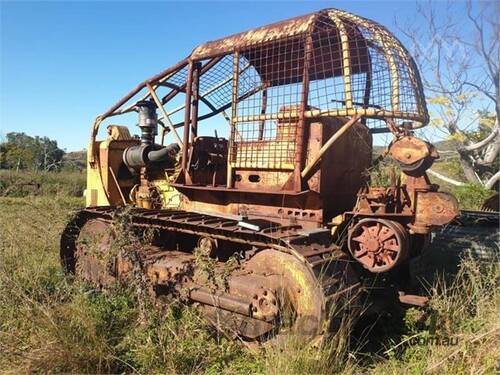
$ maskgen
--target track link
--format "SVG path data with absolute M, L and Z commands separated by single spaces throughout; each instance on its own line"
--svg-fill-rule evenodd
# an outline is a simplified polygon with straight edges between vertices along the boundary
M 331 236 L 329 230 L 321 229 L 306 231 L 299 225 L 282 225 L 272 222 L 259 221 L 259 226 L 257 230 L 249 229 L 245 223 L 250 222 L 245 220 L 239 221 L 235 219 L 200 213 L 177 210 L 157 210 L 133 208 L 126 211 L 130 218 L 132 225 L 137 227 L 152 228 L 167 232 L 200 236 L 209 236 L 215 239 L 252 246 L 255 249 L 260 250 L 268 248 L 288 253 L 296 257 L 306 264 L 321 285 L 326 304 L 348 289 L 342 289 L 341 280 L 347 281 L 350 287 L 356 286 L 356 278 L 349 265 L 349 257 L 338 247 L 330 242 Z M 79 211 L 68 225 L 62 236 L 61 243 L 61 259 L 66 271 L 73 272 L 75 265 L 73 250 L 80 230 L 87 221 L 94 219 L 98 219 L 112 222 L 124 209 L 120 207 L 107 207 L 86 208 Z

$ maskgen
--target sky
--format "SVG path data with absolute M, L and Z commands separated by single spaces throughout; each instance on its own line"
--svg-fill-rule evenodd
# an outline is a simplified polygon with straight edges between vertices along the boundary
M 395 18 L 401 23 L 416 21 L 415 1 L 381 1 L 227 2 L 113 2 L 7 2 L 0 0 L 0 42 L 1 46 L 0 69 L 0 138 L 13 131 L 48 137 L 57 140 L 60 147 L 69 151 L 80 150 L 87 147 L 91 126 L 95 117 L 104 112 L 139 83 L 174 64 L 188 55 L 194 47 L 204 42 L 284 19 L 331 7 L 342 9 L 376 21 L 386 26 L 402 40 L 395 26 Z M 437 4 L 438 14 L 446 11 L 448 4 L 443 2 Z

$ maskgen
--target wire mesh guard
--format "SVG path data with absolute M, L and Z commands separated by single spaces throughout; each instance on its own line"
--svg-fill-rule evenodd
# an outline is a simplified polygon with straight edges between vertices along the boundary
M 382 26 L 372 21 L 335 9 L 326 10 L 259 28 L 199 46 L 190 56 L 190 61 L 201 63 L 198 98 L 204 106 L 200 106 L 199 121 L 220 113 L 231 123 L 231 147 L 228 160 L 236 167 L 293 169 L 300 124 L 305 124 L 308 120 L 326 116 L 339 117 L 363 116 L 367 126 L 374 132 L 388 130 L 384 121 L 390 117 L 397 125 L 405 121 L 413 122 L 414 128 L 426 125 L 428 118 L 420 78 L 412 58 L 396 38 Z M 188 69 L 186 64 L 163 81 L 163 85 L 173 89 L 185 87 L 188 80 Z

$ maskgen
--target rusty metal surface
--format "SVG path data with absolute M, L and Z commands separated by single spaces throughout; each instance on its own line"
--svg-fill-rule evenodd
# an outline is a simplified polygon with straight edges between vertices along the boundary
M 404 304 L 415 306 L 423 307 L 427 305 L 429 299 L 428 297 L 415 295 L 407 294 L 403 292 L 399 292 L 399 301 Z
M 220 240 L 231 241 L 234 250 L 239 244 L 256 246 L 257 250 L 250 251 L 248 258 L 230 274 L 225 288 L 212 283 L 211 279 L 197 276 L 200 271 L 191 250 L 184 252 L 165 249 L 157 246 L 147 246 L 135 249 L 141 259 L 141 268 L 158 294 L 187 291 L 190 300 L 201 304 L 210 311 L 210 307 L 233 313 L 231 318 L 256 325 L 258 331 L 246 332 L 249 338 L 255 338 L 275 328 L 278 317 L 285 305 L 284 298 L 291 302 L 298 313 L 297 324 L 314 337 L 321 332 L 323 322 L 329 318 L 326 307 L 342 298 L 352 298 L 357 293 L 358 281 L 348 259 L 337 247 L 329 245 L 328 231 L 305 234 L 300 227 L 266 226 L 257 231 L 245 229 L 233 220 L 179 211 L 134 209 L 131 213 L 132 224 L 137 228 L 156 228 L 159 232 L 169 233 L 176 232 L 178 240 L 182 242 L 183 235 L 203 235 L 215 241 Z M 79 251 L 70 254 L 72 247 L 75 252 L 75 243 L 69 243 L 70 237 L 87 236 L 85 233 L 101 238 L 112 226 L 114 214 L 121 209 L 107 207 L 83 210 L 72 225 L 82 227 L 82 232 L 71 231 L 67 234 L 65 264 L 71 263 L 76 270 L 86 267 L 85 279 L 94 282 L 100 282 L 101 276 L 95 274 L 96 268 L 88 262 L 88 258 L 95 262 L 93 258 Z M 101 269 L 101 273 L 117 277 L 126 277 L 133 268 L 128 259 L 119 255 L 112 272 L 108 269 Z M 106 247 L 110 251 L 111 241 L 98 240 L 99 248 Z M 224 268 L 224 262 L 218 262 L 217 267 Z M 256 319 L 270 324 L 256 323 Z
M 500 197 L 499 193 L 496 193 L 484 201 L 482 205 L 481 206 L 481 210 L 484 211 L 499 212 L 500 210 Z
M 144 82 L 94 122 L 88 155 L 90 207 L 80 211 L 61 236 L 61 259 L 66 270 L 103 285 L 109 277 L 128 277 L 137 267 L 127 256 L 117 255 L 112 269 L 106 268 L 84 241 L 96 240 L 98 253 L 110 252 L 111 235 L 107 232 L 123 209 L 118 205 L 133 206 L 127 213 L 132 230 L 152 242 L 135 248 L 142 271 L 157 295 L 178 295 L 196 304 L 216 325 L 221 315 L 229 329 L 252 341 L 278 330 L 286 299 L 295 311 L 294 323 L 315 335 L 320 334 L 332 306 L 351 306 L 359 289 L 358 274 L 364 280 L 384 271 L 391 277 L 408 265 L 407 259 L 419 253 L 432 230 L 451 221 L 458 213 L 457 201 L 431 184 L 425 172 L 439 155 L 431 145 L 410 135 L 412 130 L 429 122 L 419 75 L 409 54 L 394 36 L 375 22 L 335 9 L 327 9 L 200 45 L 187 59 Z M 138 142 L 119 125 L 109 126 L 109 140 L 98 142 L 95 135 L 104 119 L 148 107 L 148 112 L 142 111 L 142 140 L 155 150 L 166 150 L 163 143 L 169 130 L 179 145 L 167 166 L 166 160 L 143 160 L 131 170 L 122 158 Z M 387 188 L 369 187 L 368 172 L 372 164 L 372 133 L 383 130 L 395 134 L 388 152 L 404 173 Z M 221 113 L 229 126 L 230 139 L 202 135 L 204 120 Z M 214 268 L 227 276 L 222 285 L 200 271 L 199 256 L 209 257 Z M 224 266 L 232 256 L 238 256 L 238 266 L 226 272 Z M 400 299 L 405 303 L 422 301 L 408 294 Z M 162 126 L 161 145 L 155 144 L 158 124 Z M 182 141 L 175 129 L 183 127 Z M 144 234 L 153 229 L 152 240 Z M 175 194 L 176 203 L 168 203 Z M 143 104 L 138 109 L 136 98 Z M 348 243 L 334 242 L 340 238 Z
M 359 117 L 362 124 L 372 130 L 389 128 L 393 130 L 399 127 L 415 128 L 426 123 L 428 118 L 419 77 L 411 58 L 395 37 L 379 24 L 337 9 L 325 9 L 320 11 L 255 29 L 205 44 L 194 50 L 190 57 L 144 82 L 94 122 L 89 150 L 89 178 L 101 180 L 106 187 L 97 201 L 117 204 L 116 195 L 122 203 L 127 200 L 127 189 L 120 189 L 120 178 L 113 169 L 117 182 L 111 185 L 105 158 L 98 153 L 97 131 L 102 121 L 109 117 L 136 110 L 134 100 L 144 88 L 148 89 L 138 100 L 154 100 L 164 122 L 163 127 L 175 135 L 175 127 L 184 126 L 181 154 L 181 168 L 176 183 L 188 187 L 210 186 L 219 188 L 224 179 L 226 188 L 242 191 L 291 191 L 298 193 L 311 189 L 326 198 L 321 186 L 331 182 L 322 177 L 329 173 L 315 173 L 316 164 L 322 157 L 323 147 L 316 156 L 311 154 L 311 129 L 320 121 L 327 129 L 332 121 L 348 123 Z M 227 154 L 227 167 L 214 173 L 210 170 L 193 172 L 189 167 L 193 144 L 205 119 L 222 112 L 230 124 L 231 130 Z M 344 206 L 325 201 L 326 210 L 315 217 L 318 224 L 347 208 L 355 199 L 353 190 L 363 181 L 346 176 L 338 186 L 346 188 L 338 202 L 346 202 Z M 339 149 L 339 139 L 345 138 L 340 129 L 336 135 L 324 128 L 320 147 L 333 143 Z M 178 94 L 185 94 L 184 105 L 178 108 L 169 108 Z M 301 202 L 289 208 L 307 210 L 318 204 L 313 202 Z M 368 168 L 360 162 L 350 173 L 351 177 L 360 173 L 359 167 Z M 155 90 L 163 87 L 169 90 L 160 100 Z M 201 100 L 209 110 L 200 116 L 198 108 Z M 184 121 L 174 124 L 171 118 L 174 113 Z M 208 200 L 197 191 L 195 200 Z M 414 125 L 402 122 L 406 119 L 415 120 Z M 363 134 L 359 140 L 372 144 Z M 344 165 L 333 159 L 340 170 Z M 143 207 L 151 207 L 145 198 Z M 231 115 L 224 114 L 230 107 Z M 306 158 L 311 164 L 306 167 Z
M 417 193 L 415 214 L 416 216 L 415 221 L 417 224 L 421 223 L 430 226 L 441 226 L 450 223 L 459 213 L 458 201 L 449 193 L 437 192 L 427 192 L 425 193 Z
M 103 260 L 109 252 L 111 243 L 115 240 L 111 225 L 107 222 L 102 220 L 95 219 L 89 221 L 82 227 L 75 250 L 75 258 L 79 259 L 75 266 L 75 274 L 85 280 L 92 281 L 99 287 L 108 286 L 112 284 L 115 279 L 109 273 L 106 266 L 106 262 Z
M 362 264 L 363 267 L 371 272 L 378 273 L 388 271 L 401 264 L 408 257 L 409 247 L 409 235 L 403 226 L 399 223 L 395 221 L 380 219 L 364 219 L 360 221 L 350 230 L 348 243 L 349 249 L 355 260 Z
M 260 27 L 224 38 L 217 40 L 208 42 L 197 47 L 193 51 L 191 55 L 191 59 L 199 60 L 223 54 L 248 47 L 253 45 L 260 44 L 283 38 L 292 37 L 308 31 L 316 17 L 318 17 L 318 12 L 305 15 L 274 23 L 266 26 Z
M 413 164 L 429 156 L 430 152 L 429 145 L 424 141 L 414 137 L 410 136 L 406 136 L 402 138 L 397 140 L 391 144 L 389 149 L 391 155 L 394 159 L 402 164 L 408 165 L 409 164 Z
M 259 73 L 262 81 L 271 86 L 288 84 L 304 80 L 304 85 L 308 87 L 307 80 L 323 80 L 329 77 L 345 76 L 345 91 L 347 100 L 342 107 L 346 108 L 343 114 L 356 114 L 377 117 L 393 114 L 395 117 L 412 118 L 425 124 L 429 120 L 422 96 L 420 78 L 412 63 L 412 59 L 399 41 L 382 26 L 374 22 L 337 9 L 325 9 L 318 12 L 286 20 L 206 43 L 194 49 L 191 55 L 174 66 L 147 80 L 126 96 L 101 116 L 100 120 L 110 116 L 130 111 L 131 107 L 121 108 L 147 85 L 172 87 L 172 91 L 164 97 L 163 104 L 187 87 L 187 79 L 174 79 L 176 74 L 186 69 L 188 61 L 202 61 L 215 57 L 202 67 L 202 74 L 212 83 L 216 79 L 223 80 L 224 74 L 217 73 L 225 66 L 223 61 L 216 60 L 240 51 L 243 59 Z M 216 109 L 216 113 L 231 101 L 231 96 L 226 96 L 222 104 L 221 90 L 216 101 L 213 93 L 206 98 Z M 391 103 L 381 103 L 381 97 L 369 103 L 369 92 L 382 90 L 387 91 L 387 98 L 391 98 Z M 331 105 L 324 101 L 318 113 L 325 110 L 332 115 L 342 115 L 335 105 Z M 354 91 L 363 89 L 363 103 L 358 103 L 352 100 Z M 356 76 L 362 73 L 371 75 L 364 84 L 356 82 Z M 308 38 L 312 38 L 312 48 L 309 58 L 304 46 L 307 42 Z M 300 104 L 300 96 L 309 97 L 308 91 L 315 88 L 306 87 L 295 103 Z M 380 67 L 384 60 L 387 65 L 387 71 L 381 71 Z M 204 84 L 202 78 L 200 88 L 204 91 L 209 88 Z M 259 114 L 269 116 L 268 112 L 259 110 Z M 385 86 L 384 81 L 392 81 L 393 85 Z M 342 95 L 334 95 L 331 99 L 336 100 Z M 414 97 L 413 101 L 407 101 L 406 97 Z M 372 46 L 381 46 L 380 52 Z M 346 61 L 346 67 L 341 64 L 342 60 Z M 374 62 L 378 68 L 370 67 Z M 307 110 L 303 105 L 301 112 Z M 383 50 L 390 44 L 390 49 Z

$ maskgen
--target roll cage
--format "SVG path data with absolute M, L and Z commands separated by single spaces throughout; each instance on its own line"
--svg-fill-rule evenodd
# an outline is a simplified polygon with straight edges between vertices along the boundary
M 88 163 L 96 163 L 96 137 L 101 123 L 109 118 L 135 111 L 135 102 L 146 100 L 153 101 L 159 111 L 162 143 L 167 133 L 171 133 L 181 148 L 181 169 L 186 173 L 189 146 L 198 135 L 198 123 L 220 113 L 230 125 L 227 188 L 232 186 L 231 166 L 238 162 L 235 153 L 237 142 L 256 143 L 279 137 L 280 122 L 293 123 L 293 133 L 287 133 L 289 138 L 287 155 L 291 155 L 287 162 L 302 178 L 306 169 L 304 154 L 308 120 L 326 117 L 360 119 L 374 133 L 391 131 L 398 128 L 415 129 L 426 125 L 429 119 L 419 75 L 412 58 L 398 40 L 382 26 L 372 21 L 335 9 L 327 9 L 317 12 L 272 24 L 198 46 L 187 58 L 142 83 L 96 119 L 92 129 Z M 183 114 L 183 121 L 174 121 L 171 117 Z M 184 103 L 179 105 L 179 95 L 184 95 Z M 258 151 L 247 146 L 250 153 Z M 182 134 L 177 131 L 183 127 Z

